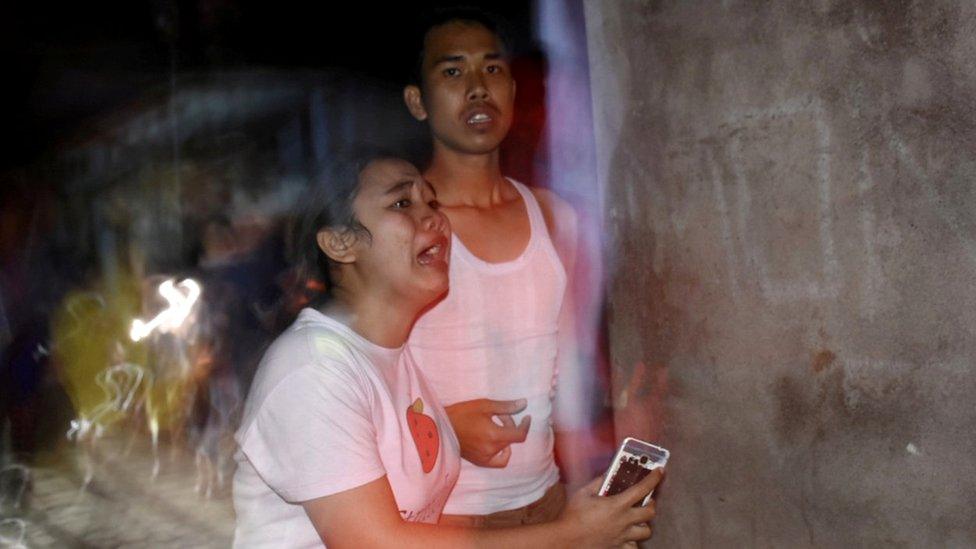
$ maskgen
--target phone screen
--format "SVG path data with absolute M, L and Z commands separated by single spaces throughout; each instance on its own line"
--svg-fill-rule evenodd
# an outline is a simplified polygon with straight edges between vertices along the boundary
M 635 459 L 630 460 L 625 456 L 620 458 L 620 464 L 616 471 L 605 494 L 609 496 L 618 494 L 643 479 L 651 470 L 640 465 Z
M 615 458 L 615 462 L 611 464 L 599 493 L 605 496 L 610 496 L 618 494 L 640 481 L 649 474 L 651 470 L 665 466 L 669 458 L 670 452 L 664 448 L 628 436 L 623 442 Z M 634 507 L 646 504 L 652 495 L 648 494 L 642 501 L 636 503 Z

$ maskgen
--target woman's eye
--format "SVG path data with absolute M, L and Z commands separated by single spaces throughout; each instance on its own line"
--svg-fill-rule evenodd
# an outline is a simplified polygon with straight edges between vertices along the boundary
M 400 199 L 395 202 L 391 205 L 395 208 L 400 209 L 409 207 L 411 205 L 411 201 L 408 199 Z
M 436 200 L 431 200 L 428 204 L 430 208 L 436 210 L 440 208 L 440 203 Z
M 496 65 L 491 65 L 486 68 L 486 69 L 488 73 L 493 74 L 497 73 L 501 71 L 501 67 L 500 67 Z

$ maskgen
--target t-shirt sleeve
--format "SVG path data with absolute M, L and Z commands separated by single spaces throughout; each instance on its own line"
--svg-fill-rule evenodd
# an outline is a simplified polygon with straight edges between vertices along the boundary
M 280 381 L 265 398 L 239 441 L 241 450 L 265 482 L 286 501 L 296 503 L 329 495 L 363 485 L 384 475 L 385 471 L 378 453 L 375 428 L 371 418 L 370 403 L 364 383 L 344 365 L 327 363 L 299 367 Z

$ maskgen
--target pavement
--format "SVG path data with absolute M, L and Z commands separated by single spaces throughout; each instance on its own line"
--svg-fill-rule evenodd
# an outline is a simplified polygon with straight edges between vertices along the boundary
M 193 449 L 161 444 L 157 453 L 145 437 L 122 434 L 113 438 L 100 439 L 89 451 L 68 441 L 55 451 L 38 457 L 28 466 L 30 482 L 20 491 L 24 470 L 6 467 L 0 477 L 2 488 L 0 503 L 0 547 L 14 548 L 71 547 L 83 548 L 162 547 L 229 547 L 233 538 L 234 516 L 230 493 L 230 474 L 221 487 L 211 473 L 209 494 L 198 472 L 199 461 Z

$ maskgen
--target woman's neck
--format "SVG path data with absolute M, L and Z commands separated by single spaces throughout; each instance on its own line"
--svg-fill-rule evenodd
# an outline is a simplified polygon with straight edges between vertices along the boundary
M 355 295 L 337 288 L 333 300 L 323 307 L 322 312 L 347 326 L 358 334 L 376 345 L 389 348 L 397 348 L 405 343 L 413 323 L 419 311 L 407 310 L 402 306 L 398 307 L 392 304 L 395 300 L 369 295 Z

